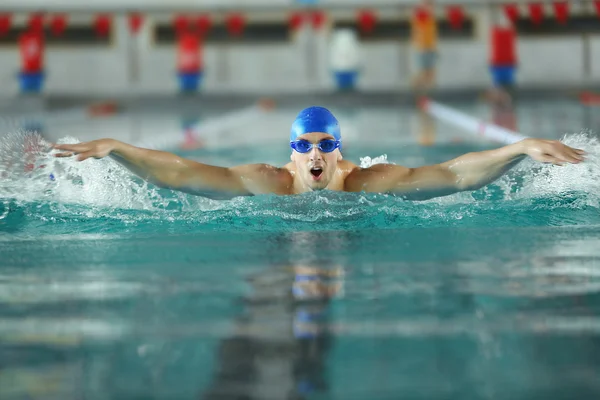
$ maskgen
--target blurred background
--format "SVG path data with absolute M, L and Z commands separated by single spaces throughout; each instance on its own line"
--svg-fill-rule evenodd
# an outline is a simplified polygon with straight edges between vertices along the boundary
M 3 0 L 0 6 L 0 119 L 5 131 L 23 129 L 42 133 L 53 141 L 75 131 L 79 140 L 111 135 L 151 147 L 198 147 L 212 132 L 231 127 L 220 119 L 246 124 L 248 120 L 236 115 L 265 96 L 271 100 L 257 104 L 262 109 L 289 103 L 294 110 L 316 103 L 334 108 L 339 105 L 420 107 L 415 100 L 421 96 L 468 102 L 465 111 L 515 132 L 518 128 L 514 105 L 515 94 L 530 99 L 542 99 L 543 114 L 535 104 L 518 108 L 529 116 L 538 109 L 527 129 L 532 136 L 556 136 L 543 127 L 543 121 L 570 131 L 581 128 L 597 129 L 592 107 L 600 103 L 600 64 L 600 1 L 561 1 L 393 0 L 364 2 L 349 0 L 231 0 L 209 1 L 175 0 L 80 1 Z M 419 140 L 423 144 L 434 144 L 428 121 L 419 116 L 409 131 L 430 131 Z M 267 124 L 263 129 L 287 129 L 292 112 L 279 124 Z M 107 125 L 106 117 L 119 115 L 127 120 Z M 156 118 L 161 111 L 175 109 L 166 118 Z M 481 104 L 492 105 L 492 112 L 477 110 Z M 212 117 L 210 127 L 198 125 L 207 117 Z M 157 130 L 153 133 L 143 126 L 145 122 Z M 549 99 L 558 99 L 559 104 L 552 108 Z
M 3 97 L 13 97 L 25 91 L 34 92 L 34 83 L 24 84 L 23 75 L 40 73 L 44 76 L 38 91 L 45 96 L 127 96 L 133 94 L 171 95 L 192 87 L 183 82 L 182 74 L 200 73 L 197 93 L 301 93 L 332 92 L 345 85 L 336 80 L 335 72 L 356 70 L 359 74 L 354 87 L 361 92 L 407 91 L 418 66 L 411 57 L 411 21 L 418 13 L 414 6 L 428 2 L 404 0 L 371 1 L 335 0 L 243 0 L 196 1 L 188 0 L 91 0 L 84 3 L 77 1 L 3 0 L 0 6 L 0 78 Z M 522 88 L 550 88 L 583 87 L 600 84 L 600 4 L 596 1 L 468 1 L 437 0 L 431 10 L 439 34 L 436 90 L 482 90 L 493 82 L 489 67 L 494 63 L 511 62 L 519 68 L 515 79 Z M 515 54 L 512 60 L 493 60 L 505 56 L 507 41 L 493 37 L 498 27 L 507 27 L 509 20 L 515 28 Z
M 230 0 L 208 1 L 176 0 L 79 1 L 3 0 L 0 6 L 0 112 L 6 129 L 45 130 L 52 140 L 65 135 L 66 123 L 132 111 L 139 105 L 145 110 L 163 110 L 172 106 L 181 112 L 176 124 L 167 129 L 189 131 L 197 128 L 199 107 L 205 110 L 214 106 L 219 112 L 240 109 L 267 95 L 278 104 L 296 100 L 293 106 L 302 108 L 310 103 L 370 105 L 414 104 L 415 96 L 432 95 L 451 100 L 470 100 L 498 106 L 489 118 L 516 130 L 515 116 L 507 113 L 517 92 L 522 96 L 567 99 L 579 105 L 591 106 L 600 103 L 600 92 L 593 92 L 600 84 L 600 1 L 561 1 L 439 0 L 435 1 L 393 0 L 364 2 L 349 0 Z M 590 115 L 576 125 L 595 130 L 598 122 Z M 118 137 L 132 140 L 130 128 Z M 575 120 L 581 121 L 580 113 L 590 112 L 577 107 Z M 544 136 L 544 131 L 532 130 L 531 134 Z M 109 128 L 102 123 L 99 134 Z M 286 124 L 272 128 L 287 129 Z M 548 120 L 543 114 L 537 120 Z
M 39 92 L 45 96 L 125 96 L 135 94 L 173 95 L 183 89 L 192 90 L 191 82 L 183 82 L 182 74 L 196 72 L 201 75 L 197 88 L 198 93 L 299 93 L 330 92 L 352 83 L 336 81 L 335 72 L 359 71 L 354 87 L 362 92 L 407 91 L 418 66 L 411 57 L 411 22 L 415 17 L 422 22 L 428 18 L 414 8 L 429 2 L 402 0 L 371 1 L 335 0 L 230 0 L 208 1 L 176 0 L 80 1 L 3 0 L 0 6 L 0 77 L 3 97 L 13 97 L 25 91 L 34 91 L 34 83 L 24 84 L 22 75 L 42 73 L 43 77 Z M 521 88 L 545 88 L 586 87 L 600 84 L 600 6 L 597 1 L 527 1 L 467 0 L 459 1 L 437 0 L 431 10 L 439 34 L 436 88 L 440 90 L 470 90 L 487 88 L 492 82 L 490 67 L 493 63 L 511 62 L 518 66 L 517 81 Z M 509 26 L 509 21 L 516 30 L 514 58 L 504 60 L 508 40 L 494 37 L 497 28 Z

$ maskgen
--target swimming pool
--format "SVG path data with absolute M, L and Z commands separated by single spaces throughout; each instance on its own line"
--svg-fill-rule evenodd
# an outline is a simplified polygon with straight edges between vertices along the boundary
M 322 192 L 289 197 L 265 196 L 219 201 L 178 194 L 144 185 L 107 160 L 79 163 L 40 157 L 36 164 L 47 166 L 24 173 L 23 136 L 6 134 L 0 146 L 4 176 L 0 193 L 0 328 L 1 352 L 0 397 L 8 399 L 122 398 L 217 399 L 244 398 L 268 399 L 515 398 L 592 398 L 600 394 L 598 371 L 600 321 L 597 316 L 600 287 L 600 180 L 600 145 L 594 135 L 580 131 L 597 125 L 579 105 L 567 101 L 519 103 L 516 116 L 524 134 L 557 138 L 568 132 L 566 142 L 589 151 L 587 163 L 562 167 L 537 166 L 525 161 L 514 172 L 486 189 L 425 202 L 408 202 L 392 196 Z M 406 106 L 351 107 L 331 104 L 342 125 L 346 158 L 358 162 L 386 161 L 412 166 L 443 161 L 469 151 L 484 150 L 494 145 L 428 119 Z M 282 108 L 255 122 L 202 138 L 205 147 L 178 152 L 205 162 L 226 165 L 251 162 L 286 163 L 288 158 L 287 127 L 298 109 Z M 468 101 L 455 107 L 488 118 L 488 108 Z M 84 137 L 79 126 L 45 135 Z M 157 121 L 176 120 L 172 110 L 150 112 Z M 532 109 L 544 120 L 546 125 L 536 125 Z

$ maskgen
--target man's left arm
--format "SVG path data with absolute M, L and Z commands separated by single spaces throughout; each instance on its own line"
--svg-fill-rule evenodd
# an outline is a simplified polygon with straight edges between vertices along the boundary
M 380 164 L 364 169 L 356 169 L 346 178 L 346 191 L 384 192 L 399 194 L 411 199 L 426 199 L 434 197 L 447 195 L 461 191 L 476 190 L 496 180 L 528 155 L 539 162 L 561 165 L 565 163 L 578 163 L 584 160 L 585 151 L 568 147 L 559 141 L 538 139 L 526 139 L 517 143 L 492 150 L 465 154 L 455 159 L 440 164 L 415 168 L 408 168 L 400 166 L 387 164 Z

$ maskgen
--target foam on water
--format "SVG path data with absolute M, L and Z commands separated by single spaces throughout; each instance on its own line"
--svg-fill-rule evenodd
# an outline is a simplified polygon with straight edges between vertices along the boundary
M 559 167 L 526 160 L 510 173 L 484 189 L 470 193 L 460 193 L 423 202 L 409 202 L 393 195 L 344 193 L 324 191 L 292 196 L 273 196 L 240 197 L 226 201 L 218 201 L 158 188 L 132 176 L 125 168 L 109 158 L 79 162 L 72 158 L 55 158 L 49 146 L 38 134 L 19 132 L 0 139 L 0 219 L 10 226 L 21 228 L 25 222 L 36 233 L 67 233 L 74 229 L 80 232 L 98 231 L 111 232 L 159 223 L 176 228 L 182 225 L 196 229 L 210 229 L 227 230 L 241 227 L 252 230 L 354 229 L 452 225 L 572 225 L 600 223 L 598 212 L 600 205 L 600 142 L 587 133 L 567 135 L 562 139 L 568 145 L 584 149 L 588 152 L 587 161 L 581 164 Z M 384 155 L 373 159 L 366 157 L 361 159 L 361 167 L 390 162 Z M 60 143 L 76 143 L 75 138 L 64 138 Z
M 576 164 L 567 164 L 561 167 L 557 166 L 541 164 L 534 165 L 534 161 L 528 160 L 519 166 L 517 172 L 521 172 L 523 183 L 515 193 L 506 197 L 519 199 L 524 198 L 550 198 L 563 195 L 567 193 L 576 193 L 587 194 L 583 196 L 578 196 L 578 204 L 592 206 L 596 208 L 600 208 L 600 182 L 598 178 L 600 173 L 600 143 L 596 137 L 592 137 L 586 133 L 581 133 L 570 135 L 565 135 L 561 141 L 572 147 L 583 149 L 588 153 L 584 163 Z M 502 182 L 506 186 L 514 186 L 513 181 L 505 177 Z

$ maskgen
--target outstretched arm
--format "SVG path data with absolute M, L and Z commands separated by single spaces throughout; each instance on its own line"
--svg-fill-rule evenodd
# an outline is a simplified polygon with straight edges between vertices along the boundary
M 400 166 L 385 164 L 378 164 L 366 169 L 357 169 L 350 174 L 346 181 L 346 187 L 348 191 L 388 192 L 400 194 L 412 199 L 424 199 L 451 194 L 459 191 L 476 190 L 496 180 L 519 162 L 527 155 L 537 161 L 559 165 L 566 163 L 578 163 L 584 160 L 585 151 L 568 147 L 559 141 L 536 139 L 526 139 L 517 143 L 493 150 L 465 154 L 457 158 L 441 164 L 416 168 L 408 168 Z
M 279 193 L 285 190 L 289 184 L 286 171 L 264 164 L 254 164 L 229 168 L 207 165 L 183 158 L 171 153 L 166 152 L 140 148 L 112 139 L 102 139 L 84 143 L 55 145 L 54 148 L 63 151 L 55 155 L 59 157 L 67 157 L 77 154 L 77 160 L 82 161 L 89 158 L 103 158 L 109 155 L 118 162 L 140 177 L 162 187 L 186 192 L 194 194 L 211 194 L 215 192 L 229 196 L 248 195 L 263 193 Z

